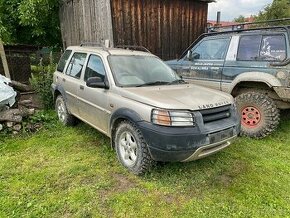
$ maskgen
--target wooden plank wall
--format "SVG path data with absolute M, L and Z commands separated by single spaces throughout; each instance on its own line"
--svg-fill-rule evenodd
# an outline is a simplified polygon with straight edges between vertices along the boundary
M 206 27 L 207 19 L 208 4 L 203 2 L 191 0 L 111 0 L 114 43 L 116 45 L 142 45 L 148 48 L 153 53 L 166 60 L 174 58 L 181 54 L 183 50 L 187 48 L 200 34 L 204 33 Z
M 82 41 L 90 42 L 103 43 L 107 39 L 113 42 L 112 22 L 111 15 L 111 11 L 110 0 L 62 0 L 60 8 L 60 14 L 61 28 L 63 43 L 65 48 L 71 45 L 79 45 Z

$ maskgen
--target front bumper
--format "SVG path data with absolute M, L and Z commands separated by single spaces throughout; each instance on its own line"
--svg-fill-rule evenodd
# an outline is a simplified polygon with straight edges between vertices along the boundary
M 229 146 L 233 140 L 237 137 L 240 131 L 240 119 L 235 119 L 230 122 L 221 121 L 214 124 L 210 124 L 205 127 L 200 126 L 192 127 L 169 127 L 159 126 L 145 122 L 137 123 L 147 143 L 152 158 L 157 161 L 170 162 L 186 162 L 200 159 L 215 153 Z

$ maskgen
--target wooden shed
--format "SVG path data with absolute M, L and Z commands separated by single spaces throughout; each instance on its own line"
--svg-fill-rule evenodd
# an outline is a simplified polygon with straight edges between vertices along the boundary
M 103 43 L 108 38 L 113 46 L 123 45 L 141 45 L 146 47 L 153 53 L 165 60 L 175 58 L 194 40 L 205 31 L 207 23 L 208 3 L 214 0 L 62 0 L 60 11 L 61 28 L 64 48 L 71 45 L 77 45 L 84 41 L 89 42 Z

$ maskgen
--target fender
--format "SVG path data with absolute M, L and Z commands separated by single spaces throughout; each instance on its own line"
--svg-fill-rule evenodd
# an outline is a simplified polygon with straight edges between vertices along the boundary
M 143 120 L 139 114 L 131 109 L 125 108 L 121 108 L 117 110 L 111 115 L 110 124 L 110 128 L 112 129 L 114 123 L 117 119 L 121 118 L 126 119 L 134 123 L 137 123 Z
M 233 81 L 229 87 L 227 91 L 228 93 L 232 93 L 233 90 L 239 83 L 244 82 L 258 82 L 267 84 L 269 87 L 270 88 L 280 86 L 282 86 L 281 82 L 274 76 L 268 73 L 256 72 L 245 72 L 236 77 Z
M 51 87 L 53 94 L 54 102 L 56 99 L 55 92 L 58 91 L 60 92 L 66 102 L 67 100 L 66 93 L 63 87 L 59 85 L 52 84 Z
M 110 124 L 110 135 L 111 135 L 114 124 L 116 120 L 121 118 L 124 119 L 128 120 L 136 124 L 137 123 L 143 120 L 139 114 L 131 109 L 125 108 L 121 108 L 117 110 L 111 115 Z

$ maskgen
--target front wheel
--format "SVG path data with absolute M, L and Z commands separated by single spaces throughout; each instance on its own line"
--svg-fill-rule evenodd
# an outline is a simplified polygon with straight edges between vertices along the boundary
M 118 126 L 115 133 L 114 138 L 114 142 L 116 151 L 118 158 L 122 165 L 132 172 L 137 175 L 141 175 L 145 173 L 150 170 L 150 168 L 154 162 L 150 154 L 145 141 L 140 130 L 132 123 L 127 121 L 122 121 Z
M 277 127 L 279 123 L 280 117 L 279 109 L 277 107 L 273 99 L 262 93 L 254 92 L 246 92 L 248 93 L 243 93 L 236 97 L 237 108 L 240 114 L 241 118 L 241 134 L 247 136 L 254 138 L 262 138 L 268 135 L 274 131 Z

